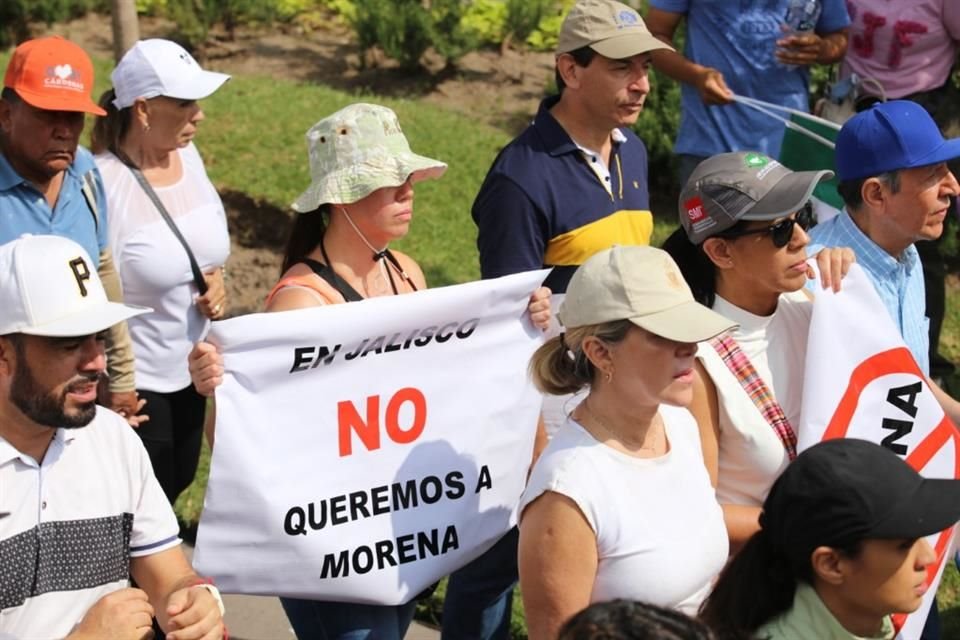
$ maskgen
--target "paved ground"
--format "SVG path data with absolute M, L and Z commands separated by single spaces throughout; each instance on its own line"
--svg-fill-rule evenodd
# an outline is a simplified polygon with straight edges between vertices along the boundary
M 269 597 L 224 594 L 224 601 L 227 611 L 226 620 L 231 640 L 296 640 L 277 598 Z M 415 622 L 407 633 L 406 640 L 438 640 L 440 636 L 438 631 Z M 192 546 L 183 544 L 188 556 L 192 556 Z

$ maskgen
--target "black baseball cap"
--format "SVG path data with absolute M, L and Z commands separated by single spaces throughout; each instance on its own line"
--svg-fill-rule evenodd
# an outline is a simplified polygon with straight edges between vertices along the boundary
M 863 539 L 920 538 L 946 529 L 960 520 L 960 480 L 924 478 L 893 452 L 872 442 L 856 439 L 836 439 L 819 443 L 803 451 L 774 483 L 764 503 L 760 522 L 763 529 L 778 547 L 795 547 L 810 552 L 820 545 L 844 548 Z

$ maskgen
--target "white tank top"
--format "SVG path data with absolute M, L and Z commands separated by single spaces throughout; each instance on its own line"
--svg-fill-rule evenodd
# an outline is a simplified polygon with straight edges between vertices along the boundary
M 152 307 L 154 311 L 127 320 L 136 359 L 136 384 L 138 388 L 163 393 L 180 390 L 191 383 L 186 359 L 194 343 L 206 334 L 210 322 L 199 312 L 192 299 L 198 294 L 186 252 L 128 168 L 111 153 L 102 153 L 95 158 L 106 189 L 109 241 L 123 286 L 125 302 Z M 223 205 L 215 189 L 208 178 L 201 157 L 192 143 L 178 151 L 184 174 L 176 184 L 154 189 L 193 251 L 201 270 L 206 271 L 223 265 L 229 256 L 230 242 Z
M 557 432 L 537 462 L 521 500 L 520 511 L 547 490 L 562 494 L 575 502 L 596 535 L 599 562 L 590 602 L 598 602 L 621 598 L 652 603 L 694 615 L 728 557 L 729 544 L 723 516 L 704 466 L 696 422 L 686 409 L 660 405 L 670 449 L 666 455 L 656 458 L 635 458 L 599 442 L 571 418 Z
M 719 406 L 719 452 L 717 497 L 722 504 L 761 506 L 772 484 L 790 461 L 780 439 L 752 401 L 740 383 L 709 344 L 701 344 L 697 355 L 716 387 Z M 770 316 L 756 316 L 717 296 L 713 310 L 741 325 L 731 335 L 737 342 L 780 405 L 786 417 L 795 430 L 799 427 L 806 349 L 812 305 L 803 290 L 781 295 L 776 311 Z

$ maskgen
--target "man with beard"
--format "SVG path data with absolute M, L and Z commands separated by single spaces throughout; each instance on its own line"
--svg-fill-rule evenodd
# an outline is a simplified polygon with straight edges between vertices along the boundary
M 90 258 L 79 244 L 58 236 L 25 236 L 0 247 L 0 273 L 8 274 L 0 285 L 0 510 L 10 514 L 0 520 L 0 637 L 5 639 L 64 638 L 79 640 L 100 638 L 141 639 L 150 635 L 154 616 L 171 640 L 209 640 L 223 636 L 222 605 L 216 589 L 192 570 L 179 546 L 178 523 L 156 479 L 140 440 L 119 415 L 96 405 L 97 384 L 105 369 L 103 338 L 106 328 L 148 310 L 109 302 Z M 139 588 L 129 587 L 131 575 Z
M 112 300 L 122 300 L 121 286 L 108 245 L 106 203 L 102 184 L 91 153 L 78 145 L 86 114 L 105 115 L 104 111 L 92 101 L 94 67 L 84 51 L 74 43 L 56 36 L 29 40 L 16 48 L 7 67 L 0 99 L 0 243 L 10 242 L 25 233 L 62 235 L 77 242 L 88 252 Z M 109 373 L 109 405 L 136 426 L 144 419 L 136 416 L 140 407 L 135 389 L 133 352 L 125 323 L 120 323 L 108 333 Z

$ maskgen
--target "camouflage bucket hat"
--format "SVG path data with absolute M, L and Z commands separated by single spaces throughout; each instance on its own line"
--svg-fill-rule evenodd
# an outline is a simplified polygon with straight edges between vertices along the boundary
M 415 181 L 440 177 L 448 167 L 445 163 L 413 153 L 401 129 L 396 115 L 391 109 L 377 105 L 360 103 L 348 106 L 321 120 L 306 132 L 311 174 L 311 184 L 291 206 L 300 213 L 312 211 L 324 204 L 350 204 L 361 199 L 380 188 L 400 186 L 410 177 Z

